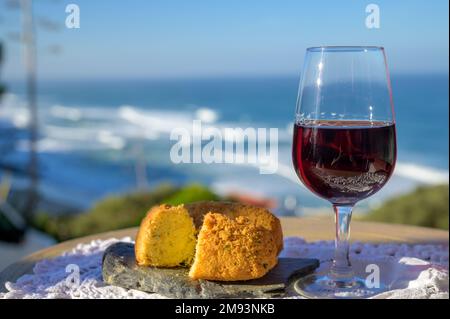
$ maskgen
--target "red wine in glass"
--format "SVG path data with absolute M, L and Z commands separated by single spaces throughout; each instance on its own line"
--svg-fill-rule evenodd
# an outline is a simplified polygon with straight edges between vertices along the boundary
M 333 121 L 319 120 L 309 124 L 295 124 L 294 129 L 293 156 L 294 167 L 298 176 L 309 190 L 335 204 L 350 205 L 372 195 L 384 186 L 390 177 L 394 169 L 396 157 L 395 136 L 395 124 L 379 122 L 359 121 Z
M 293 287 L 298 293 L 309 298 L 366 298 L 387 290 L 388 286 L 380 282 L 374 286 L 366 283 L 365 265 L 360 264 L 354 270 L 351 263 L 349 242 L 350 234 L 350 224 L 355 204 L 379 191 L 387 182 L 393 173 L 396 159 L 396 131 L 393 98 L 385 51 L 383 47 L 361 46 L 326 46 L 307 48 L 299 88 L 295 118 L 292 155 L 295 171 L 304 185 L 311 191 L 332 204 L 335 220 L 335 244 L 334 257 L 328 268 L 326 260 L 318 272 L 295 280 Z

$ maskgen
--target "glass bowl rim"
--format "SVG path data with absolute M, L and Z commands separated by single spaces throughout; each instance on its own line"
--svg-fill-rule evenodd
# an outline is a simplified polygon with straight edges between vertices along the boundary
M 316 46 L 314 47 L 308 47 L 306 50 L 309 52 L 358 52 L 377 51 L 384 51 L 384 47 L 382 46 Z

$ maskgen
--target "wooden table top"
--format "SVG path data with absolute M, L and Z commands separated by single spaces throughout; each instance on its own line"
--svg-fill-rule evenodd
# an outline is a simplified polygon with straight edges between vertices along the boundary
M 440 243 L 449 245 L 449 232 L 446 231 L 420 227 L 358 221 L 352 221 L 351 234 L 352 241 L 377 242 L 395 242 L 412 243 Z M 37 252 L 9 266 L 0 273 L 0 292 L 5 291 L 4 285 L 8 280 L 13 282 L 23 275 L 32 273 L 34 265 L 41 260 L 55 257 L 81 243 L 87 243 L 94 239 L 121 238 L 128 236 L 134 238 L 137 231 L 137 227 L 131 228 L 88 236 L 67 241 Z M 302 218 L 294 217 L 281 217 L 281 222 L 284 236 L 298 236 L 302 237 L 308 241 L 323 240 L 334 240 L 334 221 L 332 216 L 321 216 L 319 217 L 306 217 Z

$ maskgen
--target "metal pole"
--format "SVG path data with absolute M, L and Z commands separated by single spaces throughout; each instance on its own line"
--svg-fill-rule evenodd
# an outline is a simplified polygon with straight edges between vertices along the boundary
M 21 0 L 22 22 L 22 30 L 24 54 L 24 60 L 26 72 L 27 98 L 30 117 L 28 126 L 29 132 L 29 156 L 28 171 L 30 179 L 28 198 L 25 208 L 25 216 L 28 220 L 33 215 L 38 199 L 38 162 L 37 153 L 38 123 L 37 101 L 36 92 L 36 52 L 34 32 L 32 5 L 32 0 Z

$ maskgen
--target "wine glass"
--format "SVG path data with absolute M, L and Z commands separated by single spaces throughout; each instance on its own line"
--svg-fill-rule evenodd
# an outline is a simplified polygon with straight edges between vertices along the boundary
M 299 89 L 294 129 L 293 148 L 293 161 L 296 172 L 302 182 L 310 191 L 327 200 L 333 205 L 335 217 L 336 230 L 334 259 L 327 273 L 310 275 L 298 280 L 294 286 L 298 293 L 311 298 L 337 298 L 368 297 L 386 289 L 380 284 L 369 288 L 363 276 L 359 277 L 354 274 L 349 258 L 349 245 L 350 223 L 353 208 L 356 203 L 374 194 L 386 184 L 393 172 L 396 160 L 396 132 L 391 87 L 384 47 L 348 47 L 326 46 L 308 48 L 306 53 L 304 67 Z

